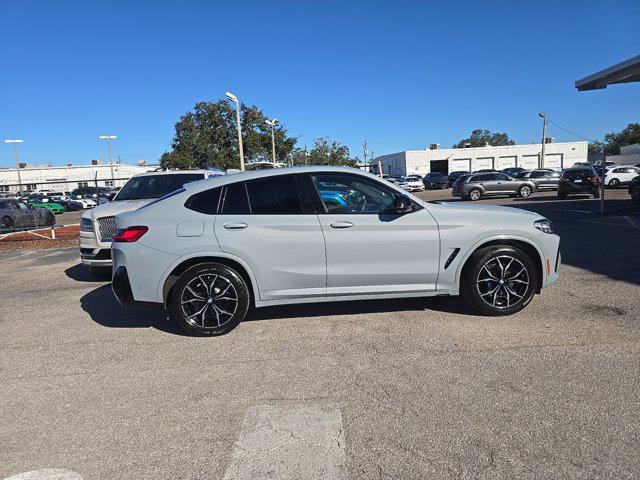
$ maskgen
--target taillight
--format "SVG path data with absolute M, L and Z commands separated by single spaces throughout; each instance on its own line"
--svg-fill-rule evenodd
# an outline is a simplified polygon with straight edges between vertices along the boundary
M 133 226 L 123 229 L 117 229 L 115 233 L 112 238 L 114 242 L 135 242 L 139 239 L 148 231 L 148 227 L 144 226 Z

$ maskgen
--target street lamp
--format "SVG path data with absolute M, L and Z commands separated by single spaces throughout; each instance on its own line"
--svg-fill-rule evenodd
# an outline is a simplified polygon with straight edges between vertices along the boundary
M 8 139 L 4 142 L 13 144 L 14 156 L 16 164 L 16 168 L 18 180 L 19 194 L 20 196 L 22 193 L 22 187 L 20 171 L 19 156 L 18 158 L 17 145 L 15 144 L 22 143 L 23 143 L 23 140 L 19 139 Z
M 547 118 L 545 113 L 540 111 L 539 116 L 544 119 L 543 120 L 542 146 L 541 152 L 541 156 L 538 168 L 544 168 L 545 148 L 546 138 Z
M 265 123 L 271 127 L 272 151 L 273 163 L 275 167 L 276 160 L 275 145 L 275 141 L 274 130 L 275 126 L 278 122 L 278 118 L 275 118 L 270 121 L 266 119 Z
M 112 159 L 112 155 L 110 146 L 111 140 L 114 140 L 118 138 L 117 136 L 109 135 L 103 135 L 98 138 L 107 140 L 107 144 L 109 155 L 109 161 L 112 183 L 114 180 L 114 175 Z M 115 183 L 113 183 L 113 186 L 115 186 Z
M 226 92 L 226 97 L 230 100 L 235 103 L 236 108 L 237 126 L 238 138 L 240 161 L 240 170 L 245 171 L 243 148 L 242 139 L 241 124 L 239 108 L 239 102 L 236 96 L 230 92 Z

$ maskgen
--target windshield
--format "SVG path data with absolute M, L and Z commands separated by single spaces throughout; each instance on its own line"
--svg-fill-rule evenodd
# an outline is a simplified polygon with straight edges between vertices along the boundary
M 114 198 L 113 201 L 132 200 L 158 198 L 181 188 L 187 183 L 203 179 L 205 177 L 200 173 L 195 173 L 191 174 L 168 174 L 148 175 L 131 178 L 122 188 Z

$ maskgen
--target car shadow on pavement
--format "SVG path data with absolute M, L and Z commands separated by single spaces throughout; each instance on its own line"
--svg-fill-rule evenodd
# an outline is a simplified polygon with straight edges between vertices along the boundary
M 123 307 L 117 303 L 112 291 L 110 283 L 99 287 L 82 296 L 80 300 L 82 309 L 89 314 L 92 320 L 103 326 L 113 328 L 153 328 L 168 333 L 179 335 L 187 335 L 182 329 L 163 312 L 162 305 L 146 307 Z
M 405 298 L 378 300 L 366 300 L 342 302 L 322 302 L 306 304 L 297 304 L 258 308 L 250 311 L 245 321 L 251 321 L 286 318 L 315 317 L 329 316 L 412 311 L 433 311 L 472 316 L 482 316 L 474 310 L 460 297 L 432 297 L 430 298 Z
M 94 276 L 86 267 L 81 264 L 77 264 L 73 266 L 66 269 L 65 273 L 67 277 L 73 280 L 83 282 L 98 282 L 102 283 L 111 279 L 107 276 L 101 277 Z

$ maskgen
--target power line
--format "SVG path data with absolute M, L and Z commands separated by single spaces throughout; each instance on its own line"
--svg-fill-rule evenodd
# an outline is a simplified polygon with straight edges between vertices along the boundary
M 600 142 L 597 140 L 591 139 L 583 136 L 571 131 L 560 125 L 555 122 L 547 117 L 548 122 L 554 125 L 564 131 L 568 133 L 584 140 L 586 140 L 590 142 Z

